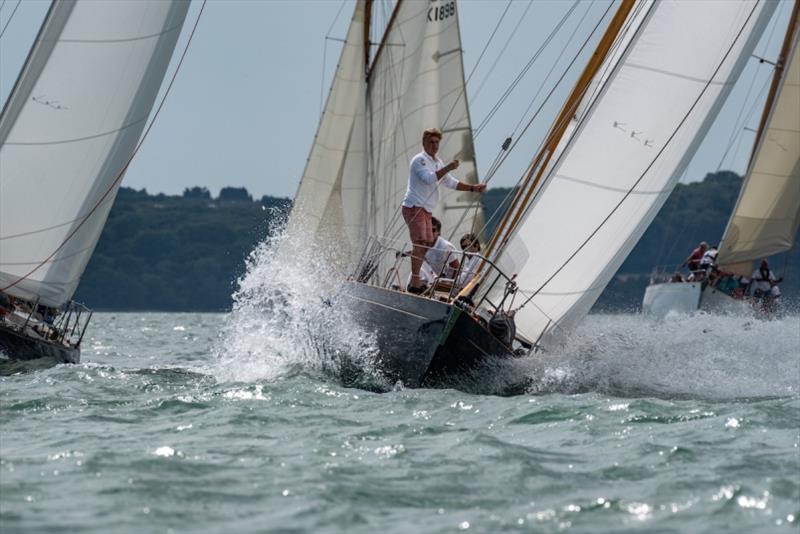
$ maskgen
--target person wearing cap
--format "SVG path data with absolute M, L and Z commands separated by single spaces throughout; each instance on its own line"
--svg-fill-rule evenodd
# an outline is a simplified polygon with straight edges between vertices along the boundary
M 434 242 L 432 227 L 432 213 L 438 202 L 439 196 L 438 189 L 440 185 L 455 190 L 482 193 L 486 188 L 486 184 L 469 184 L 458 180 L 449 173 L 459 167 L 459 160 L 454 160 L 446 165 L 436 156 L 443 134 L 437 127 L 424 130 L 422 137 L 423 151 L 411 158 L 407 191 L 403 200 L 401 211 L 408 228 L 412 244 L 411 278 L 407 288 L 409 293 L 420 294 L 425 290 L 419 275 L 427 249 L 433 246 Z

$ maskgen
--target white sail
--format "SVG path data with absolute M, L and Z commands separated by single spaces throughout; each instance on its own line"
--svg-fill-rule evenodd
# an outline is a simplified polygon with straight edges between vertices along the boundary
M 366 138 L 364 113 L 366 93 L 365 0 L 358 0 L 320 122 L 293 205 L 287 231 L 292 236 L 309 235 L 318 245 L 334 241 L 341 260 L 349 261 L 363 249 L 363 219 L 360 215 L 364 205 L 364 193 L 367 176 L 365 145 Z
M 734 83 L 775 7 L 774 3 L 762 1 L 721 2 L 700 0 L 691 2 L 644 2 L 631 13 L 623 50 L 610 55 L 599 72 L 606 74 L 597 93 L 577 121 L 578 125 L 502 255 L 517 258 L 518 303 L 527 302 L 517 313 L 517 324 L 522 333 L 534 339 L 557 326 L 570 326 L 587 312 L 666 200 Z
M 124 171 L 143 130 L 160 87 L 188 9 L 188 1 L 157 1 L 123 0 L 105 1 L 59 0 L 52 5 L 24 67 L 0 117 L 0 291 L 55 307 L 71 298 L 100 235 Z
M 785 64 L 777 95 L 742 186 L 741 192 L 720 246 L 719 263 L 725 265 L 748 262 L 791 249 L 800 221 L 800 59 L 798 35 L 796 31 Z M 753 270 L 747 269 L 746 275 Z
M 396 242 L 408 241 L 407 231 L 400 212 L 400 204 L 407 188 L 410 158 L 422 151 L 421 136 L 424 129 L 434 127 L 442 129 L 444 136 L 438 156 L 446 162 L 458 158 L 462 164 L 454 174 L 462 181 L 473 184 L 478 183 L 471 126 L 467 103 L 456 2 L 452 0 L 435 0 L 427 2 L 401 1 L 397 7 L 375 59 L 369 76 L 368 121 L 371 138 L 367 141 L 371 158 L 368 198 L 367 229 L 369 234 L 383 237 Z M 434 215 L 442 221 L 444 236 L 458 236 L 466 232 L 483 228 L 483 215 L 478 194 L 440 188 L 440 200 Z

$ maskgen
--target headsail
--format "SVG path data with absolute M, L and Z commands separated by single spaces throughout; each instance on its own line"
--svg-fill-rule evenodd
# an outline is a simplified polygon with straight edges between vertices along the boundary
M 365 30 L 367 26 L 367 0 L 358 0 L 320 122 L 294 202 L 287 230 L 291 235 L 307 235 L 321 244 L 333 239 L 342 260 L 347 261 L 362 250 L 363 222 L 360 215 L 365 200 L 363 194 L 367 180 L 365 147 L 366 49 Z
M 50 306 L 58 306 L 71 298 L 103 228 L 123 172 L 143 131 L 188 11 L 189 1 L 149 2 L 122 0 L 107 2 L 60 0 L 53 2 L 21 74 L 0 116 L 0 290 Z
M 730 219 L 720 247 L 719 262 L 724 268 L 736 270 L 748 275 L 752 272 L 751 261 L 791 249 L 800 221 L 800 50 L 800 25 L 797 20 L 800 15 L 800 3 L 795 2 L 780 61 L 782 68 L 776 70 L 774 98 L 768 100 L 764 112 L 763 128 L 759 132 L 756 147 L 741 189 L 739 198 Z M 740 270 L 734 264 L 744 264 Z
M 569 325 L 583 318 L 665 201 L 720 108 L 776 6 L 771 2 L 751 0 L 740 2 L 640 2 L 633 11 L 614 51 L 600 70 L 601 82 L 576 119 L 576 128 L 529 206 L 523 220 L 500 256 L 508 255 L 525 258 L 518 265 L 517 281 L 522 294 L 516 298 L 525 303 L 517 312 L 517 328 L 533 339 L 557 325 Z

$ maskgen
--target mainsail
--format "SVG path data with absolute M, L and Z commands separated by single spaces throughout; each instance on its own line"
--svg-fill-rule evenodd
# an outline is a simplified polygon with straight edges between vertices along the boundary
M 501 265 L 511 255 L 520 291 L 516 322 L 522 333 L 534 339 L 558 326 L 570 326 L 585 315 L 664 203 L 716 115 L 775 8 L 773 1 L 718 2 L 713 0 L 686 2 L 639 2 L 631 12 L 615 47 L 597 73 L 600 80 L 579 107 L 571 137 L 562 143 L 559 157 L 525 209 L 524 215 L 497 258 Z
M 123 173 L 133 153 L 152 108 L 189 7 L 189 1 L 144 2 L 137 0 L 100 2 L 81 0 L 58 0 L 53 3 L 0 118 L 0 291 L 49 306 L 59 306 L 70 299 L 100 236 Z
M 377 236 L 401 245 L 407 238 L 405 226 L 400 215 L 400 205 L 407 186 L 409 160 L 421 150 L 421 132 L 428 127 L 440 127 L 446 134 L 439 155 L 443 160 L 459 159 L 462 165 L 456 173 L 463 182 L 478 183 L 465 87 L 460 36 L 455 2 L 435 0 L 430 2 L 398 1 L 371 65 L 367 66 L 367 46 L 369 2 L 358 0 L 320 124 L 295 200 L 288 226 L 289 235 L 311 234 L 319 245 L 333 240 L 342 263 L 355 263 L 369 235 Z M 483 213 L 476 205 L 477 194 L 443 190 L 435 216 L 441 220 L 445 234 L 455 235 L 483 227 Z
M 739 271 L 743 274 L 750 275 L 752 261 L 788 250 L 792 247 L 800 220 L 800 51 L 800 34 L 799 29 L 800 3 L 795 2 L 774 82 L 774 98 L 768 98 L 755 149 L 736 204 L 721 243 L 718 262 L 725 268 Z M 734 264 L 743 264 L 741 270 Z

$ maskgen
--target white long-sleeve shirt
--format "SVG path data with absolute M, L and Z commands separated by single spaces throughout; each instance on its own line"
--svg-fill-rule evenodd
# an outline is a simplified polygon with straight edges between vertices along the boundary
M 438 202 L 439 196 L 436 172 L 445 166 L 440 158 L 433 158 L 423 151 L 413 157 L 410 163 L 408 186 L 402 205 L 406 207 L 421 207 L 427 211 L 432 213 Z M 449 173 L 441 178 L 441 185 L 450 189 L 456 189 L 459 181 Z

